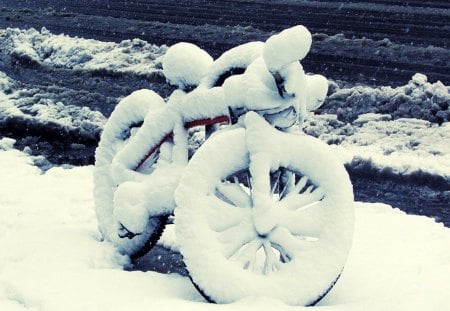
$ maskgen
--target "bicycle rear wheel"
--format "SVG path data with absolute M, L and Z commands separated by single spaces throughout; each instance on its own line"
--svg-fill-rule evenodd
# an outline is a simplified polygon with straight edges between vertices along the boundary
M 121 101 L 116 107 L 104 128 L 96 153 L 96 159 L 94 169 L 94 194 L 95 210 L 99 225 L 99 229 L 105 240 L 112 242 L 119 250 L 122 253 L 128 255 L 133 259 L 145 255 L 158 240 L 164 229 L 168 216 L 164 215 L 149 218 L 145 230 L 138 235 L 126 237 L 119 237 L 120 225 L 115 221 L 113 216 L 114 210 L 114 194 L 119 185 L 115 182 L 112 173 L 112 162 L 116 154 L 126 145 L 137 130 L 142 126 L 144 119 L 148 114 L 158 110 L 165 106 L 163 99 L 153 92 L 149 90 L 140 90 L 133 93 Z

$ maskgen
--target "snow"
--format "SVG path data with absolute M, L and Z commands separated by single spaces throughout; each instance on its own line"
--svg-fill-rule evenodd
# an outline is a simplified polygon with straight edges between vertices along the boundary
M 231 304 L 217 305 L 206 303 L 196 291 L 187 278 L 176 275 L 164 275 L 153 272 L 124 271 L 123 267 L 129 264 L 127 259 L 119 254 L 109 242 L 100 242 L 94 210 L 92 194 L 92 167 L 80 167 L 69 169 L 55 168 L 44 173 L 31 165 L 32 159 L 27 155 L 14 150 L 0 151 L 0 170 L 2 174 L 0 181 L 0 248 L 5 251 L 0 252 L 0 309 L 5 311 L 26 310 L 56 311 L 63 310 L 149 310 L 303 310 L 299 307 L 289 307 L 277 300 L 266 297 L 250 297 Z M 404 310 L 422 310 L 438 311 L 450 309 L 448 294 L 450 290 L 450 230 L 424 216 L 411 216 L 386 205 L 357 203 L 354 242 L 347 264 L 340 279 L 334 288 L 319 305 L 304 310 Z M 5 145 L 4 138 L 0 144 Z
M 142 181 L 146 175 L 118 167 L 113 171 L 113 161 L 116 155 L 124 146 L 128 135 L 133 136 L 135 131 L 129 128 L 135 126 L 147 118 L 159 113 L 164 110 L 165 104 L 163 99 L 152 91 L 143 89 L 134 92 L 125 98 L 117 105 L 103 131 L 99 145 L 96 151 L 96 160 L 94 173 L 95 183 L 95 198 L 96 214 L 99 220 L 99 228 L 105 239 L 109 240 L 123 252 L 129 254 L 134 252 L 141 247 L 140 243 L 147 238 L 145 234 L 132 240 L 119 238 L 117 234 L 119 222 L 134 229 L 136 233 L 142 233 L 148 217 L 140 218 L 148 213 L 146 209 L 139 208 L 141 203 L 138 199 L 144 193 L 141 185 L 136 181 Z M 128 208 L 134 210 L 134 214 L 127 215 L 124 211 Z M 116 188 L 124 181 L 129 182 L 119 187 L 119 192 L 115 196 Z M 152 163 L 147 163 L 147 169 L 151 169 Z M 136 197 L 127 195 L 131 190 Z M 173 208 L 173 203 L 169 203 L 167 208 Z M 158 182 L 158 175 L 152 178 Z M 167 199 L 171 200 L 170 196 L 166 195 Z
M 291 71 L 286 73 L 286 90 L 290 93 L 286 98 L 282 98 L 279 93 L 273 77 L 269 72 L 263 59 L 259 58 L 250 64 L 244 74 L 233 76 L 227 79 L 223 85 L 224 99 L 226 104 L 232 107 L 244 107 L 250 110 L 258 110 L 260 114 L 267 115 L 276 114 L 292 107 L 294 113 L 282 117 L 275 120 L 282 122 L 279 124 L 274 123 L 274 125 L 282 127 L 289 127 L 299 119 L 305 116 L 304 110 L 306 109 L 305 102 L 306 85 L 303 83 L 305 76 L 303 69 L 299 63 L 292 63 L 283 69 Z
M 0 149 L 6 151 L 14 148 L 15 140 L 11 138 L 2 138 L 0 141 Z
M 99 111 L 93 111 L 87 107 L 79 107 L 72 105 L 66 105 L 61 102 L 54 102 L 49 99 L 42 99 L 37 103 L 27 106 L 21 106 L 16 104 L 19 102 L 14 99 L 16 96 L 20 98 L 20 93 L 14 93 L 9 96 L 0 97 L 0 109 L 1 115 L 0 119 L 4 122 L 8 119 L 20 119 L 30 124 L 35 124 L 46 125 L 49 127 L 56 127 L 61 128 L 61 131 L 76 133 L 82 137 L 95 140 L 98 135 L 105 120 L 104 116 Z
M 208 73 L 202 81 L 202 86 L 209 88 L 217 85 L 222 75 L 230 70 L 235 69 L 246 69 L 250 63 L 251 63 L 257 58 L 261 56 L 262 50 L 264 43 L 259 41 L 254 41 L 237 46 L 226 51 L 218 58 L 214 62 L 210 68 Z
M 0 96 L 1 96 L 6 93 L 10 93 L 14 85 L 14 83 L 4 72 L 0 71 Z
M 161 72 L 161 57 L 167 49 L 165 46 L 158 47 L 139 39 L 125 40 L 119 43 L 106 42 L 63 35 L 54 35 L 44 28 L 39 31 L 34 29 L 23 30 L 15 28 L 0 29 L 0 49 L 3 54 L 10 55 L 18 61 L 30 62 L 42 66 L 62 68 L 84 71 L 103 71 L 107 73 L 132 73 L 145 76 L 152 76 Z
M 263 58 L 270 72 L 274 73 L 280 70 L 285 66 L 293 62 L 302 60 L 309 52 L 312 42 L 312 37 L 310 32 L 303 26 L 300 25 L 286 29 L 279 33 L 270 37 L 265 43 L 263 50 Z
M 424 120 L 412 119 L 403 119 L 391 120 L 391 115 L 374 114 L 362 114 L 351 124 L 338 121 L 336 115 L 322 115 L 310 116 L 304 127 L 305 132 L 321 139 L 332 145 L 342 160 L 351 166 L 356 165 L 362 161 L 372 164 L 379 171 L 391 171 L 394 175 L 406 176 L 421 172 L 436 176 L 440 176 L 450 181 L 450 123 L 446 122 L 440 126 Z
M 17 88 L 17 83 L 0 70 L 0 122 L 5 123 L 11 122 L 17 124 L 18 122 L 27 124 L 30 129 L 34 127 L 41 128 L 45 127 L 56 129 L 57 132 L 74 134 L 89 140 L 96 140 L 106 120 L 102 113 L 93 110 L 88 107 L 80 107 L 63 103 L 39 94 L 33 94 L 34 90 Z
M 313 111 L 320 107 L 324 103 L 328 90 L 328 80 L 322 75 L 315 74 L 313 75 L 306 75 L 307 87 L 307 94 L 306 105 L 307 105 L 306 109 L 309 111 Z
M 175 207 L 174 196 L 173 197 L 174 190 L 177 186 L 183 167 L 179 165 L 168 165 L 166 166 L 160 166 L 146 178 L 144 182 L 136 182 L 130 181 L 124 182 L 118 186 L 113 198 L 114 204 L 113 218 L 125 226 L 130 231 L 136 233 L 140 233 L 144 232 L 149 218 L 159 215 L 166 215 L 171 213 Z
M 357 125 L 361 125 L 365 123 L 371 122 L 384 121 L 389 121 L 392 119 L 391 115 L 387 114 L 367 113 L 366 113 L 358 116 L 356 120 L 353 121 L 353 124 Z
M 165 137 L 178 127 L 183 127 L 185 122 L 218 116 L 226 115 L 228 112 L 227 108 L 223 103 L 223 96 L 221 90 L 217 88 L 211 89 L 205 89 L 201 88 L 187 94 L 182 93 L 179 89 L 174 97 L 170 97 L 168 103 L 163 108 L 156 111 L 155 114 L 147 114 L 143 125 L 137 133 L 123 149 L 119 151 L 113 162 L 114 171 L 116 175 L 116 181 L 125 180 L 132 175 L 138 176 L 133 171 L 137 165 L 149 152 L 154 147 L 164 140 Z M 185 164 L 186 160 L 179 158 L 180 163 Z M 128 117 L 118 115 L 118 118 L 126 118 Z M 156 93 L 152 97 L 158 96 Z M 111 120 L 111 125 L 115 122 Z M 158 100 L 163 101 L 160 97 Z
M 213 58 L 208 53 L 192 43 L 181 42 L 173 45 L 168 49 L 163 58 L 163 72 L 169 83 L 173 85 L 177 86 L 181 89 L 187 89 L 198 86 L 201 80 L 208 72 L 213 62 Z
M 372 112 L 371 113 L 391 114 L 394 119 L 403 118 L 414 118 L 421 119 L 440 124 L 444 122 L 450 121 L 450 87 L 445 85 L 439 81 L 432 83 L 428 82 L 424 74 L 416 73 L 406 85 L 393 88 L 389 86 L 386 86 L 373 88 L 365 86 L 357 86 L 350 88 L 339 89 L 329 95 L 324 104 L 318 111 L 322 113 L 330 113 L 337 114 L 340 120 L 346 122 L 351 122 L 361 114 Z
M 359 149 L 362 156 L 366 154 L 377 154 L 380 159 L 385 158 L 385 162 L 390 162 L 390 166 L 400 171 L 408 172 L 408 166 L 420 170 L 428 172 L 433 174 L 450 178 L 450 124 L 448 123 L 440 127 L 432 127 L 426 121 L 414 124 L 410 120 L 401 119 L 394 121 L 369 122 L 365 124 L 354 133 L 353 138 L 359 145 L 353 144 L 349 144 L 346 140 L 339 145 L 351 152 L 354 149 Z M 377 135 L 379 132 L 384 136 Z M 404 139 L 405 136 L 410 139 Z

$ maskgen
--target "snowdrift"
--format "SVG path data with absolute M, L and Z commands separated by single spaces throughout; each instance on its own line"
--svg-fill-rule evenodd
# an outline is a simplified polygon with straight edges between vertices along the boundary
M 44 174 L 32 164 L 32 158 L 11 148 L 13 141 L 3 138 L 0 142 L 0 170 L 2 174 L 0 181 L 0 246 L 3 250 L 0 254 L 0 309 L 8 311 L 36 309 L 44 311 L 75 310 L 143 310 L 147 309 L 170 310 L 302 310 L 302 307 L 289 307 L 277 301 L 262 297 L 253 297 L 226 305 L 214 305 L 206 303 L 197 293 L 188 278 L 177 275 L 165 275 L 154 272 L 123 271 L 123 267 L 129 264 L 128 259 L 118 254 L 109 243 L 100 243 L 94 212 L 92 193 L 92 166 L 69 169 L 53 168 Z M 339 282 L 320 305 L 306 310 L 320 310 L 325 307 L 329 310 L 449 310 L 448 294 L 450 287 L 450 230 L 428 218 L 420 216 L 411 216 L 387 205 L 356 203 L 356 229 L 355 238 L 348 262 Z M 169 237 L 164 238 L 172 246 L 177 243 Z

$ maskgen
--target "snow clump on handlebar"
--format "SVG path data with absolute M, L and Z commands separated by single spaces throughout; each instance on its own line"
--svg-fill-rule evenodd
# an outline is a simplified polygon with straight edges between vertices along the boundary
M 306 27 L 299 25 L 285 30 L 277 34 L 270 37 L 265 43 L 263 51 L 263 58 L 269 71 L 274 73 L 280 70 L 285 66 L 293 62 L 302 60 L 309 52 L 312 42 L 312 36 Z
M 328 80 L 324 76 L 317 74 L 312 75 L 306 75 L 307 87 L 307 92 L 306 107 L 307 111 L 313 111 L 318 108 L 324 103 L 328 90 Z
M 170 47 L 164 56 L 162 64 L 163 68 L 163 73 L 170 84 L 178 87 L 183 90 L 189 90 L 194 88 L 199 85 L 200 81 L 208 72 L 213 62 L 213 58 L 204 50 L 194 44 L 185 42 L 181 42 Z

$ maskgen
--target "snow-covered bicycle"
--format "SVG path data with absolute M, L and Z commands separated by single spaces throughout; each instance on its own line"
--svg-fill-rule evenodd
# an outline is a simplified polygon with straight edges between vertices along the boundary
M 330 290 L 341 274 L 351 245 L 354 215 L 352 186 L 344 167 L 325 143 L 294 130 L 303 122 L 306 112 L 316 109 L 324 100 L 327 89 L 326 79 L 318 75 L 306 76 L 299 61 L 308 54 L 311 44 L 311 34 L 302 26 L 296 26 L 271 37 L 265 42 L 251 42 L 227 51 L 215 61 L 205 52 L 192 44 L 182 43 L 174 45 L 167 51 L 163 63 L 164 72 L 170 83 L 179 86 L 166 103 L 158 94 L 148 90 L 137 91 L 120 102 L 106 124 L 96 153 L 94 198 L 100 229 L 105 239 L 116 245 L 121 252 L 136 258 L 146 253 L 158 239 L 169 216 L 174 212 L 177 241 L 193 283 L 208 300 L 221 303 L 231 302 L 249 296 L 271 296 L 293 305 L 313 305 Z M 201 132 L 194 132 L 195 144 L 189 134 L 197 127 L 206 128 L 204 142 L 198 143 Z M 189 151 L 191 145 L 197 146 L 192 158 Z

